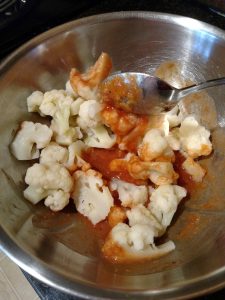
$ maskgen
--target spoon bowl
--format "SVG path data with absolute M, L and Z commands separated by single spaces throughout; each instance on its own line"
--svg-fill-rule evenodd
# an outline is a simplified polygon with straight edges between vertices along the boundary
M 214 79 L 208 80 L 204 82 L 197 84 L 192 85 L 184 88 L 178 89 L 172 86 L 165 81 L 155 76 L 143 73 L 131 72 L 126 72 L 124 73 L 115 74 L 107 78 L 107 82 L 109 82 L 117 77 L 121 79 L 128 87 L 128 91 L 131 83 L 131 79 L 135 79 L 137 85 L 140 90 L 140 97 L 134 101 L 130 107 L 130 109 L 133 113 L 140 114 L 154 114 L 159 112 L 159 111 L 171 108 L 181 99 L 190 94 L 195 93 L 201 90 L 216 86 L 225 84 L 225 77 Z

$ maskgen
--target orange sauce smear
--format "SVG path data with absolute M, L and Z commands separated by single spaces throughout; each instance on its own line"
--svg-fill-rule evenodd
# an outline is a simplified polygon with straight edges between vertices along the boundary
M 185 161 L 185 157 L 179 151 L 175 151 L 175 161 L 173 164 L 175 172 L 176 172 L 180 175 L 179 176 L 177 184 L 186 188 L 189 193 L 195 188 L 197 184 L 193 181 L 192 177 L 186 172 L 182 166 L 183 162 Z
M 111 162 L 115 159 L 121 159 L 125 157 L 126 153 L 126 152 L 115 148 L 113 149 L 111 149 L 89 148 L 88 150 L 82 153 L 82 158 L 89 163 L 92 167 L 93 168 L 101 173 L 105 179 L 110 180 L 113 178 L 118 178 L 124 181 L 138 185 L 144 184 L 142 180 L 138 180 L 132 177 L 129 173 L 124 164 L 121 164 L 121 168 L 120 169 L 115 171 L 110 168 L 110 166 Z
M 128 82 L 125 82 L 125 81 L 120 75 L 116 76 L 110 80 L 103 83 L 102 84 L 100 88 L 100 95 L 103 102 L 109 105 L 111 105 L 129 112 L 132 110 L 132 106 L 141 98 L 142 94 L 142 90 L 138 87 L 135 76 L 132 76 L 132 75 L 128 77 Z

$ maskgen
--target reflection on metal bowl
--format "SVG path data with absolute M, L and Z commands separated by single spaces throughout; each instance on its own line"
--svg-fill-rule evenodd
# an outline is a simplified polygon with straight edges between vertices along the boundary
M 152 296 L 156 299 L 169 299 L 189 297 L 202 294 L 219 288 L 225 285 L 225 195 L 224 186 L 225 170 L 224 136 L 225 114 L 224 87 L 219 87 L 209 90 L 209 94 L 215 101 L 215 105 L 205 111 L 203 119 L 206 124 L 215 114 L 214 107 L 217 113 L 218 127 L 211 121 L 207 124 L 213 131 L 214 154 L 203 162 L 209 171 L 201 188 L 194 191 L 191 199 L 183 204 L 167 234 L 176 244 L 176 250 L 167 256 L 148 263 L 126 266 L 114 266 L 104 263 L 98 256 L 96 249 L 98 240 L 91 234 L 91 229 L 70 209 L 56 215 L 47 211 L 42 205 L 32 206 L 23 199 L 22 195 L 24 174 L 29 163 L 16 161 L 10 154 L 8 147 L 13 134 L 21 120 L 38 119 L 35 115 L 29 115 L 26 111 L 26 97 L 34 90 L 39 89 L 44 91 L 55 88 L 62 88 L 72 66 L 84 70 L 93 63 L 102 51 L 108 52 L 112 57 L 115 71 L 136 71 L 152 73 L 159 64 L 167 60 L 174 60 L 180 62 L 184 74 L 193 81 L 200 82 L 204 80 L 225 76 L 225 62 L 224 58 L 225 40 L 225 32 L 196 20 L 178 16 L 155 13 L 131 12 L 121 12 L 90 17 L 65 24 L 34 39 L 15 52 L 0 65 L 0 105 L 1 109 L 0 128 L 1 139 L 0 156 L 0 236 L 1 248 L 22 268 L 39 279 L 70 294 L 84 296 L 94 299 L 123 299 L 125 295 L 131 299 L 148 299 Z

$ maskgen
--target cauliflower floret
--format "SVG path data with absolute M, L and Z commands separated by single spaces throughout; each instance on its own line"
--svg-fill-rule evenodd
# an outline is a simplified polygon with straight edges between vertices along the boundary
M 145 207 L 144 205 L 140 204 L 132 208 L 126 212 L 129 221 L 129 225 L 132 226 L 136 225 L 137 224 L 141 224 L 148 225 L 152 227 L 154 231 L 154 236 L 158 237 L 164 234 L 165 230 L 163 227 L 156 218 L 150 211 L 150 210 Z
M 49 196 L 45 199 L 44 204 L 48 207 L 53 211 L 59 211 L 63 209 L 63 208 L 69 204 L 70 194 L 71 193 L 65 192 L 62 190 L 54 190 L 56 191 L 52 191 Z
M 71 116 L 74 116 L 79 114 L 80 107 L 83 102 L 84 104 L 84 99 L 80 97 L 78 98 L 72 103 L 70 108 Z
M 116 263 L 125 262 L 137 261 L 144 258 L 147 259 L 152 259 L 164 255 L 173 250 L 175 247 L 174 242 L 170 241 L 159 246 L 155 246 L 154 241 L 154 231 L 151 226 L 144 224 L 137 224 L 131 227 L 124 223 L 120 223 L 113 227 L 102 248 L 102 252 L 105 258 Z
M 177 207 L 181 199 L 185 197 L 187 193 L 185 189 L 184 188 L 177 185 L 162 185 L 152 191 L 150 198 L 150 202 L 148 206 L 148 208 L 151 212 L 157 219 L 162 225 L 165 228 L 169 226 L 171 222 L 173 216 L 177 209 Z
M 87 148 L 87 147 L 83 142 L 79 140 L 71 144 L 68 148 L 69 156 L 67 161 L 65 164 L 66 167 L 70 170 L 76 170 L 77 167 L 82 167 L 82 166 L 87 163 L 81 158 L 82 152 L 83 150 L 84 152 Z
M 111 136 L 108 131 L 103 125 L 100 125 L 94 128 L 89 128 L 87 132 L 88 134 L 84 141 L 87 146 L 91 147 L 102 148 L 107 149 L 112 147 L 116 142 L 116 135 L 112 134 Z
M 83 137 L 83 135 L 79 127 L 71 127 L 63 134 L 57 134 L 57 128 L 54 127 L 54 123 L 51 123 L 51 124 L 50 128 L 53 130 L 54 134 L 54 138 L 57 143 L 61 145 L 68 146 L 72 144 L 74 142 Z
M 122 206 L 127 207 L 132 207 L 138 204 L 143 204 L 147 201 L 148 197 L 148 190 L 146 186 L 142 185 L 143 186 L 138 186 L 121 180 L 114 178 L 113 178 L 110 183 L 110 188 L 113 192 L 115 190 L 118 192 L 120 201 L 121 201 Z
M 96 92 L 101 82 L 108 76 L 110 72 L 112 67 L 112 63 L 111 59 L 107 53 L 102 53 L 96 62 L 86 73 L 82 74 L 76 69 L 72 69 L 71 73 L 70 74 L 70 82 L 72 87 L 76 94 L 77 94 L 87 100 L 94 99 L 97 97 Z
M 190 116 L 185 118 L 181 125 L 179 129 L 179 133 L 181 145 L 182 149 L 186 152 L 193 158 L 196 158 L 203 155 L 205 156 L 210 154 L 212 150 L 212 145 L 209 139 L 210 137 L 210 133 L 205 127 L 201 126 L 193 116 Z
M 79 115 L 77 119 L 77 124 L 84 130 L 86 130 L 88 128 L 92 128 L 97 126 L 100 125 L 101 118 L 100 113 L 102 106 L 100 103 L 95 100 L 90 100 L 83 102 L 80 106 Z
M 25 198 L 31 202 L 31 203 L 35 205 L 36 204 L 48 196 L 49 191 L 44 189 L 40 187 L 28 186 L 24 191 L 23 193 Z
M 41 151 L 40 159 L 40 163 L 43 164 L 56 163 L 54 162 L 61 164 L 65 163 L 68 159 L 68 152 L 67 148 L 61 146 L 54 142 L 51 142 L 48 146 Z
M 144 161 L 152 161 L 152 160 L 160 158 L 164 160 L 173 160 L 174 156 L 174 154 L 171 148 L 170 148 L 166 138 L 163 134 L 161 130 L 157 129 L 150 129 L 145 135 L 141 144 L 139 145 L 138 150 L 138 154 L 140 158 Z
M 183 118 L 183 116 L 181 112 L 179 111 L 179 107 L 177 104 L 174 108 L 164 114 L 163 131 L 166 137 L 167 136 L 168 136 L 171 129 L 180 125 Z
M 35 163 L 34 165 L 27 169 L 26 175 L 25 178 L 25 182 L 29 185 L 38 188 L 42 188 L 45 190 L 62 190 L 66 192 L 70 192 L 72 188 L 73 184 L 73 182 L 72 178 L 67 169 L 63 166 L 57 163 L 53 164 L 46 165 Z
M 111 227 L 113 227 L 117 225 L 118 223 L 122 223 L 127 219 L 126 210 L 124 207 L 113 205 L 115 206 L 111 207 L 108 217 L 108 222 Z
M 21 123 L 21 128 L 16 135 L 10 147 L 13 154 L 18 160 L 28 160 L 35 159 L 39 157 L 39 149 L 46 147 L 49 143 L 53 134 L 51 129 L 46 125 L 25 121 Z
M 133 155 L 129 155 L 126 160 L 121 161 L 126 164 L 127 169 L 129 173 L 133 178 L 138 179 L 144 180 L 149 179 L 155 184 L 157 185 L 170 184 L 176 182 L 176 181 L 179 176 L 174 170 L 171 162 L 162 161 L 156 162 L 144 162 L 140 160 L 137 156 Z M 116 163 L 112 164 L 111 162 L 110 167 L 116 167 Z
M 154 184 L 159 185 L 171 184 L 175 182 L 178 178 L 178 174 L 174 171 L 172 163 L 168 162 L 151 162 L 149 167 L 149 178 Z
M 181 145 L 180 141 L 179 132 L 179 128 L 175 128 L 171 130 L 166 137 L 167 141 L 169 145 L 172 150 L 176 151 L 180 150 Z
M 70 105 L 73 103 L 73 99 L 69 96 L 68 95 L 65 90 L 58 90 L 54 89 L 45 93 L 44 94 L 44 98 L 41 104 L 40 108 L 41 112 L 45 115 L 48 115 L 54 117 L 54 116 L 58 111 L 59 110 L 65 107 L 69 107 L 70 109 Z
M 89 170 L 85 172 L 79 170 L 75 172 L 73 176 L 74 178 L 74 189 L 72 195 L 75 205 L 77 209 L 80 213 L 88 218 L 94 225 L 103 220 L 108 216 L 110 209 L 113 205 L 113 198 L 107 186 L 104 185 L 102 178 L 100 178 L 99 174 L 93 170 Z
M 187 173 L 192 176 L 193 181 L 198 182 L 202 182 L 203 178 L 204 177 L 206 172 L 201 166 L 201 165 L 196 162 L 190 157 L 189 157 L 183 162 L 182 166 Z
M 69 95 L 74 98 L 77 98 L 78 96 L 78 95 L 74 90 L 71 85 L 70 81 L 68 80 L 65 85 L 65 89 L 68 95 Z
M 27 102 L 28 112 L 37 112 L 41 114 L 42 116 L 42 114 L 39 109 L 40 106 L 44 98 L 44 94 L 40 91 L 35 91 L 27 98 Z
M 60 135 L 64 134 L 69 128 L 70 107 L 73 102 L 73 98 L 66 93 L 66 91 L 62 90 L 52 90 L 44 94 L 44 98 L 39 108 L 41 112 L 45 115 L 48 115 L 53 117 L 54 131 L 58 133 Z

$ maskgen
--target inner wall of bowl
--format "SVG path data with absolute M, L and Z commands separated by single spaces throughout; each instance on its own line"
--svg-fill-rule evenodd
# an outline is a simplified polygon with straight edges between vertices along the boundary
M 0 218 L 2 227 L 20 247 L 41 261 L 45 262 L 53 270 L 74 281 L 85 282 L 93 285 L 117 289 L 140 290 L 153 290 L 173 287 L 184 281 L 192 280 L 225 266 L 224 236 L 225 214 L 225 196 L 223 192 L 221 175 L 215 172 L 214 179 L 220 187 L 221 202 L 211 208 L 206 205 L 212 196 L 214 191 L 207 189 L 213 180 L 207 177 L 204 191 L 195 194 L 192 199 L 180 209 L 168 233 L 168 237 L 174 240 L 176 244 L 176 250 L 169 255 L 156 261 L 138 266 L 130 266 L 125 269 L 120 267 L 114 268 L 104 263 L 87 252 L 83 254 L 77 243 L 75 247 L 72 239 L 76 239 L 76 230 L 70 230 L 78 224 L 76 218 L 70 218 L 64 226 L 35 226 L 34 219 L 44 208 L 40 205 L 34 207 L 24 200 L 22 194 L 25 171 L 30 164 L 16 161 L 9 152 L 9 145 L 15 131 L 22 120 L 42 120 L 34 114 L 28 114 L 26 108 L 26 98 L 33 90 L 40 90 L 45 91 L 56 88 L 64 88 L 71 66 L 84 70 L 94 62 L 102 51 L 109 53 L 113 60 L 114 71 L 135 71 L 153 73 L 157 66 L 161 63 L 168 60 L 175 60 L 181 63 L 183 71 L 187 77 L 196 82 L 218 77 L 225 76 L 225 62 L 224 58 L 225 44 L 225 38 L 205 30 L 197 22 L 195 27 L 189 25 L 187 20 L 157 17 L 141 18 L 109 19 L 104 21 L 67 27 L 66 31 L 60 32 L 36 46 L 30 46 L 24 55 L 18 54 L 13 64 L 5 67 L 5 73 L 1 75 L 0 88 L 0 103 L 1 107 L 0 130 L 1 137 L 0 160 L 1 167 L 0 178 Z M 211 88 L 209 93 L 215 100 L 219 124 L 223 127 L 225 112 L 224 87 Z M 220 144 L 220 150 L 205 163 L 213 166 L 224 161 L 223 148 Z M 185 233 L 184 229 L 191 221 L 193 227 L 190 234 Z M 215 139 L 219 142 L 218 131 L 215 131 Z M 221 136 L 225 135 L 221 129 Z

